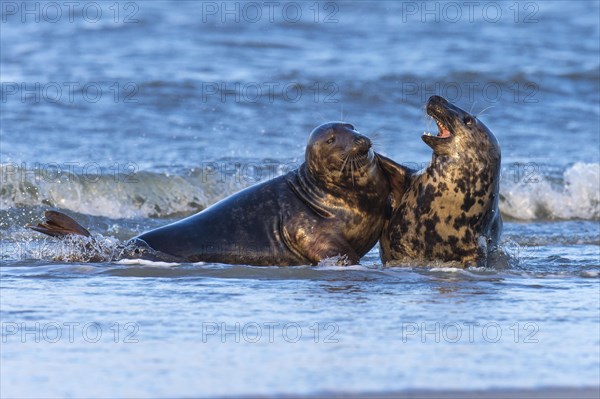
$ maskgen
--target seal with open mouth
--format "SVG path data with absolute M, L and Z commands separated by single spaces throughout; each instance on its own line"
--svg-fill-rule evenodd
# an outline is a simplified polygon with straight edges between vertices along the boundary
M 297 169 L 277 178 L 252 186 L 233 195 L 190 217 L 134 237 L 122 250 L 119 257 L 188 262 L 214 262 L 232 264 L 265 265 L 296 265 L 317 264 L 325 258 L 339 257 L 338 264 L 354 264 L 376 244 L 382 232 L 391 184 L 380 165 L 380 156 L 373 151 L 370 139 L 357 132 L 352 125 L 345 123 L 327 123 L 313 129 L 305 151 L 305 162 Z M 50 210 L 46 215 L 47 221 L 30 228 L 43 233 L 56 236 L 75 235 L 90 236 L 89 232 L 69 217 Z
M 394 264 L 409 260 L 423 260 L 459 261 L 464 265 L 485 265 L 489 253 L 495 248 L 502 229 L 502 221 L 498 206 L 501 152 L 498 142 L 492 133 L 480 120 L 438 96 L 432 96 L 427 103 L 427 114 L 435 120 L 438 128 L 438 135 L 426 133 L 422 136 L 423 141 L 433 149 L 433 155 L 430 163 L 425 169 L 409 174 L 406 191 L 395 195 L 400 199 L 384 229 L 380 242 L 380 253 L 384 264 Z

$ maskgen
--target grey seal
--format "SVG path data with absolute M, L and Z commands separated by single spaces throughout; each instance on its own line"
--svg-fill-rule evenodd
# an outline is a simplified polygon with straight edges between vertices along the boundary
M 327 258 L 338 257 L 338 264 L 357 264 L 362 256 L 375 246 L 382 232 L 392 184 L 380 164 L 380 157 L 373 151 L 370 139 L 360 134 L 351 124 L 332 122 L 317 127 L 311 132 L 305 152 L 305 162 L 298 168 L 285 175 L 249 187 L 187 218 L 139 235 L 128 242 L 118 257 L 187 262 L 214 262 L 230 264 L 265 265 L 314 265 Z M 47 222 L 29 227 L 46 234 L 62 236 L 69 234 L 89 235 L 89 232 L 65 215 L 53 211 L 46 214 Z
M 501 155 L 499 143 L 493 133 L 477 118 L 438 96 L 432 96 L 427 103 L 427 114 L 435 120 L 439 131 L 437 135 L 425 134 L 421 138 L 433 151 L 432 160 L 426 168 L 417 172 L 404 168 L 399 168 L 397 173 L 406 180 L 406 186 L 399 191 L 391 192 L 396 202 L 380 240 L 380 257 L 385 264 L 396 264 L 413 260 L 459 262 L 465 266 L 474 265 L 486 265 L 489 254 L 496 248 L 502 229 L 502 219 L 498 208 Z

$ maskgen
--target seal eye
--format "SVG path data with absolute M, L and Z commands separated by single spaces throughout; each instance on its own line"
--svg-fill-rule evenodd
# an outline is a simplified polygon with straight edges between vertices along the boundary
M 475 122 L 474 118 L 473 118 L 470 116 L 466 116 L 463 120 L 466 125 L 470 126 L 474 124 Z
M 327 144 L 331 144 L 335 142 L 335 136 L 333 136 L 329 138 L 326 142 Z

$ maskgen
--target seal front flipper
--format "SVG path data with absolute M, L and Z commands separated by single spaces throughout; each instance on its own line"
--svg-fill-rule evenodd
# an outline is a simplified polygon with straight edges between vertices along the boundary
M 62 237 L 70 235 L 78 235 L 86 237 L 92 237 L 88 230 L 81 226 L 80 224 L 70 217 L 60 212 L 54 211 L 46 211 L 45 216 L 46 220 L 41 223 L 39 223 L 35 226 L 27 224 L 26 227 L 44 234 L 55 237 Z
M 404 194 L 407 190 L 410 182 L 410 178 L 414 171 L 397 163 L 390 159 L 378 153 L 377 154 L 377 159 L 381 168 L 389 181 L 391 190 L 391 204 L 392 210 L 395 210 L 398 206 Z
M 321 238 L 315 241 L 308 250 L 310 258 L 317 264 L 326 259 L 331 258 L 337 258 L 336 264 L 340 266 L 358 265 L 360 258 L 351 245 L 341 238 L 329 237 Z

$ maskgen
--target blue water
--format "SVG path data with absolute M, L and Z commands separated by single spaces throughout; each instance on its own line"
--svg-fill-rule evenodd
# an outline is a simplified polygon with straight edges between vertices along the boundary
M 1 397 L 138 397 L 403 392 L 424 389 L 454 390 L 566 387 L 597 387 L 600 370 L 598 327 L 600 320 L 600 5 L 599 1 L 480 2 L 472 9 L 460 2 L 283 2 L 271 9 L 265 3 L 140 1 L 136 2 L 80 2 L 72 12 L 60 2 L 0 3 L 0 116 L 1 348 Z M 503 247 L 510 260 L 505 268 L 460 270 L 439 263 L 425 268 L 382 268 L 376 248 L 355 267 L 255 267 L 208 264 L 88 263 L 69 260 L 81 258 L 77 246 L 46 239 L 22 226 L 39 220 L 46 209 L 62 209 L 110 244 L 195 212 L 247 186 L 285 172 L 301 164 L 309 131 L 324 121 L 345 119 L 374 140 L 376 151 L 414 167 L 425 165 L 432 154 L 419 135 L 434 128 L 423 107 L 431 94 L 438 94 L 475 113 L 495 133 L 502 147 L 501 209 L 505 220 Z

